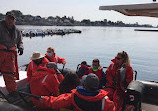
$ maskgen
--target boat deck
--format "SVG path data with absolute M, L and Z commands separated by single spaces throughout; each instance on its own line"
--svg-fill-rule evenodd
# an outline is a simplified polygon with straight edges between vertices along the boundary
M 20 80 L 15 81 L 17 82 L 17 88 L 19 88 L 23 86 L 27 83 L 27 79 L 25 78 L 27 78 L 27 74 L 26 71 L 19 71 L 19 76 Z M 3 76 L 0 76 L 0 89 L 2 93 L 3 91 L 3 94 L 7 95 L 8 93 L 7 89 L 6 91 L 5 83 L 3 79 Z

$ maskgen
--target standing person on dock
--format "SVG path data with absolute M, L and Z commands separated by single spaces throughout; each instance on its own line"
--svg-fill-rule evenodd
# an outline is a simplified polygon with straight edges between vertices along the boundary
M 112 62 L 106 71 L 106 76 L 107 82 L 105 86 L 105 91 L 109 92 L 108 96 L 109 96 L 110 99 L 114 101 L 117 107 L 117 110 L 119 111 L 123 110 L 121 108 L 123 103 L 123 99 L 125 96 L 125 92 L 129 83 L 133 80 L 133 70 L 130 64 L 130 60 L 128 54 L 124 51 L 120 52 L 118 52 L 117 56 L 112 60 L 111 60 L 113 63 Z
M 64 66 L 66 64 L 66 60 L 63 58 L 61 58 L 57 56 L 56 57 L 55 50 L 53 47 L 48 47 L 47 50 L 47 54 L 46 52 L 45 57 L 51 62 L 53 62 L 61 64 L 61 62 Z
M 29 64 L 27 70 L 27 82 L 29 83 L 31 80 L 32 74 L 39 68 L 37 67 L 43 66 L 41 67 L 46 67 L 46 66 L 49 62 L 49 60 L 42 55 L 41 56 L 40 52 L 37 51 L 33 52 L 34 53 L 30 56 L 30 60 L 32 60 Z
M 19 31 L 15 25 L 16 20 L 15 16 L 13 12 L 7 12 L 4 21 L 0 21 L 0 71 L 3 75 L 3 76 L 5 83 L 7 89 L 10 94 L 14 94 L 15 91 L 17 87 L 16 82 L 17 79 L 19 79 L 18 65 L 17 58 L 17 48 L 18 50 L 19 55 L 22 55 L 23 53 L 24 48 L 23 45 L 21 32 Z

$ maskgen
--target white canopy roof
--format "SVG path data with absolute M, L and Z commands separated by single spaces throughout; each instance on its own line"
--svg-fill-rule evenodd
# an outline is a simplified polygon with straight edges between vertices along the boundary
M 146 4 L 137 4 L 125 5 L 121 5 L 105 6 L 100 6 L 99 9 L 102 10 L 113 10 L 121 13 L 128 16 L 143 16 L 154 17 L 158 17 L 158 3 L 148 3 Z

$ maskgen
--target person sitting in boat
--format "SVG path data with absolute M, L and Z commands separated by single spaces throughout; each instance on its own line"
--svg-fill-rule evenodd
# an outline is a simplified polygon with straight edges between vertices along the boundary
M 92 63 L 92 67 L 89 69 L 88 74 L 93 73 L 97 75 L 99 79 L 100 83 L 99 88 L 103 88 L 105 85 L 106 81 L 105 74 L 102 67 L 101 68 L 99 59 L 94 59 Z
M 30 89 L 32 94 L 38 96 L 51 96 L 49 95 L 57 96 L 58 94 L 59 89 L 58 87 L 60 83 L 63 79 L 64 78 L 60 71 L 58 70 L 57 65 L 55 62 L 49 62 L 47 65 L 47 67 L 41 67 L 43 66 L 38 67 L 38 69 L 32 73 L 32 75 L 30 83 Z M 48 109 L 48 107 L 46 107 L 43 103 L 42 104 L 40 100 L 36 100 L 35 98 L 31 98 L 32 102 L 38 107 L 44 109 Z
M 80 80 L 76 73 L 72 71 L 71 71 L 67 73 L 64 78 L 62 82 L 61 82 L 59 86 L 59 90 L 60 94 L 69 93 L 70 93 L 72 89 L 74 89 L 78 86 L 80 85 Z
M 45 66 L 46 68 L 46 66 L 49 62 L 49 60 L 42 55 L 41 56 L 40 52 L 37 51 L 33 52 L 34 53 L 30 56 L 30 60 L 32 60 L 29 64 L 27 70 L 27 78 L 28 84 L 30 82 L 32 75 L 33 72 L 36 71 L 39 66 Z
M 83 76 L 87 74 L 89 70 L 90 66 L 88 66 L 86 61 L 82 61 L 81 64 L 81 65 L 77 72 L 78 77 L 81 79 L 82 77 Z
M 67 73 L 66 72 L 66 76 L 65 74 L 63 81 L 59 84 L 59 92 L 60 94 L 71 93 L 71 90 L 75 89 L 77 86 L 81 85 L 80 79 L 79 78 L 75 72 L 71 71 Z M 68 107 L 70 108 L 61 108 L 60 111 L 73 111 L 73 107 Z
M 112 60 L 111 60 L 113 63 L 112 62 L 106 71 L 106 76 L 107 82 L 105 86 L 105 90 L 109 92 L 108 97 L 116 103 L 118 111 L 120 109 L 123 103 L 123 98 L 125 94 L 126 89 L 128 85 L 133 79 L 133 70 L 130 64 L 130 60 L 128 54 L 124 51 L 120 52 L 118 52 L 117 56 Z
M 57 56 L 56 57 L 55 50 L 53 47 L 48 47 L 47 50 L 47 54 L 46 52 L 45 57 L 51 62 L 53 62 L 61 64 L 61 62 L 64 66 L 66 64 L 66 60 L 63 58 L 61 58 Z
M 115 108 L 115 106 L 113 102 L 109 100 L 108 95 L 107 97 L 107 92 L 103 90 L 99 90 L 99 81 L 98 77 L 94 74 L 88 74 L 90 75 L 85 75 L 83 79 L 83 86 L 80 86 L 75 89 L 72 90 L 72 93 L 69 93 L 63 94 L 57 97 L 51 96 L 50 97 L 46 96 L 42 96 L 43 102 L 46 106 L 50 107 L 50 108 L 58 110 L 58 109 L 73 106 L 75 111 L 116 111 Z
M 63 74 L 59 70 L 56 63 L 55 62 L 50 62 L 47 64 L 47 68 L 52 69 L 53 70 L 54 69 L 56 74 L 59 81 L 59 82 L 62 82 L 64 78 Z M 53 69 L 52 68 L 53 68 Z

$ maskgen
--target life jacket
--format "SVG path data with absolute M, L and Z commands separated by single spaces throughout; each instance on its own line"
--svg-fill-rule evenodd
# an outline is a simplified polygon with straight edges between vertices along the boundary
M 109 105 L 107 104 L 105 104 L 106 99 L 108 99 L 107 95 L 106 97 L 107 94 L 108 93 L 103 90 L 100 90 L 98 94 L 95 96 L 85 96 L 79 93 L 78 93 L 76 89 L 73 90 L 73 94 L 72 97 L 73 95 L 72 103 L 76 110 L 74 111 L 104 111 L 105 105 Z
M 45 57 L 51 62 L 52 62 L 58 63 L 58 59 L 57 58 L 55 53 L 53 57 L 49 57 L 46 52 Z
M 133 79 L 133 70 L 131 66 L 126 66 L 124 70 L 125 70 L 125 73 L 120 73 L 120 69 L 121 71 L 122 67 L 117 67 L 116 60 L 117 59 L 110 60 L 113 62 L 113 64 L 112 62 L 106 71 L 106 76 L 107 82 L 106 87 L 111 87 L 115 89 L 118 88 L 122 87 L 124 90 L 128 85 Z
M 49 57 L 46 52 L 45 57 L 51 62 L 55 62 L 56 64 L 59 63 L 63 63 L 65 60 L 65 62 L 67 61 L 63 58 L 59 58 L 61 57 L 56 56 L 55 52 L 53 57 Z
M 77 106 L 84 111 L 101 111 L 101 100 L 93 102 L 90 102 L 83 99 L 79 97 L 75 94 L 74 95 L 74 101 Z
M 41 66 L 43 67 L 47 67 L 46 66 L 49 61 L 44 57 L 42 63 L 38 65 L 36 65 L 32 60 L 31 63 L 31 68 L 35 70 L 39 69 L 37 68 Z
M 47 63 L 49 63 L 48 59 L 44 57 L 42 63 L 38 65 L 36 65 L 32 60 L 29 64 L 27 70 L 27 81 L 29 82 L 31 80 L 32 74 L 33 73 L 36 71 L 37 71 L 37 69 L 41 66 L 42 67 L 46 67 Z
M 94 69 L 90 68 L 89 70 L 89 74 L 92 73 L 96 74 L 100 81 L 101 80 L 102 80 L 103 75 L 102 74 L 103 69 L 101 68 L 99 68 L 96 72 L 92 70 Z
M 74 107 L 74 111 L 116 111 L 115 107 L 114 102 L 110 101 L 108 97 L 107 96 L 108 92 L 107 92 L 103 90 L 99 90 L 94 92 L 90 92 L 84 89 L 82 90 L 80 87 L 81 90 L 79 91 L 78 89 L 80 88 L 70 90 L 73 92 L 71 93 L 67 93 L 59 95 L 58 97 L 50 96 L 49 97 L 47 96 L 43 98 L 43 102 L 47 107 L 58 110 L 61 108 L 63 108 Z
M 40 67 L 36 70 L 38 71 L 33 72 L 31 79 L 30 84 L 31 93 L 34 95 L 41 96 L 51 96 L 49 95 L 57 96 L 59 90 L 58 87 L 60 83 L 57 76 L 55 71 L 51 69 L 49 69 L 45 67 Z M 47 108 L 41 101 L 34 99 L 36 98 L 31 98 L 32 101 L 37 107 L 42 108 Z

